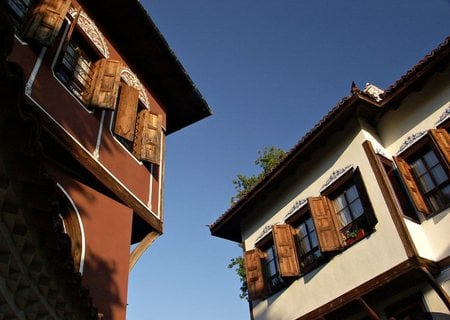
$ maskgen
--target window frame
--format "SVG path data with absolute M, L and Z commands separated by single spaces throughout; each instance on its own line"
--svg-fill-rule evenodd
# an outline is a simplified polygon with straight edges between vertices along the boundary
M 427 131 L 411 145 L 407 147 L 395 156 L 394 160 L 397 166 L 398 171 L 403 183 L 407 190 L 408 195 L 414 205 L 416 212 L 420 212 L 426 218 L 431 217 L 444 211 L 450 207 L 450 198 L 442 207 L 434 208 L 430 203 L 427 196 L 430 192 L 425 191 L 422 184 L 418 182 L 418 178 L 412 169 L 411 164 L 418 159 L 424 157 L 424 155 L 431 151 L 438 161 L 438 163 L 446 175 L 447 179 L 434 188 L 435 192 L 439 192 L 446 187 L 450 187 L 450 167 L 449 162 L 445 159 L 449 156 L 440 144 L 436 136 L 436 132 L 445 133 L 448 140 L 448 134 L 446 129 L 432 129 Z M 412 181 L 408 178 L 408 174 L 412 177 Z
M 273 236 L 273 229 L 267 234 L 254 246 L 262 252 L 261 260 L 264 281 L 266 285 L 267 294 L 271 295 L 280 290 L 286 286 L 286 282 L 283 278 L 280 271 L 279 258 L 278 253 L 275 247 L 275 244 Z M 273 275 L 269 274 L 269 263 L 271 262 L 266 260 L 269 258 L 268 251 L 271 250 L 273 255 L 273 266 L 276 271 Z M 280 281 L 276 285 L 272 282 L 276 280 Z
M 321 265 L 326 262 L 326 255 L 322 251 L 320 247 L 319 241 L 313 217 L 311 215 L 309 206 L 306 201 L 305 204 L 295 213 L 286 220 L 286 223 L 292 226 L 295 231 L 295 242 L 297 249 L 297 255 L 299 266 L 300 264 L 301 276 L 306 274 L 315 269 Z M 313 232 L 308 231 L 306 236 L 301 237 L 299 233 L 299 229 L 300 225 L 305 224 L 307 220 L 311 220 L 314 232 L 316 237 L 317 245 L 313 247 L 312 242 L 310 235 Z M 311 249 L 309 251 L 303 252 L 301 242 L 301 240 L 307 238 L 307 240 Z M 312 255 L 313 259 L 310 261 L 305 263 L 305 257 L 307 257 Z M 315 256 L 314 252 L 319 252 L 320 255 L 317 257 Z
M 90 111 L 92 111 L 88 98 L 92 91 L 92 88 L 95 84 L 95 78 L 96 74 L 95 69 L 95 63 L 102 59 L 102 57 L 95 48 L 95 47 L 84 34 L 80 27 L 74 25 L 73 33 L 67 35 L 63 46 L 59 52 L 54 65 L 53 70 L 56 77 L 67 90 Z M 76 82 L 77 78 L 75 75 L 76 70 L 79 65 L 79 61 L 82 56 L 86 57 L 89 61 L 89 74 L 86 76 L 90 78 L 89 84 L 80 84 L 82 91 L 78 93 L 72 88 L 72 84 Z M 81 52 L 76 58 L 76 63 L 72 65 L 73 69 L 69 70 L 66 75 L 66 80 L 61 70 L 68 67 L 63 62 L 68 54 L 67 53 L 70 46 L 76 47 L 74 51 Z M 76 23 L 75 19 L 71 23 Z
M 336 231 L 338 235 L 342 240 L 342 248 L 345 248 L 358 242 L 366 237 L 375 230 L 374 228 L 377 222 L 378 222 L 361 175 L 359 168 L 352 167 L 348 170 L 334 182 L 321 191 L 321 195 L 329 200 L 332 213 L 335 223 Z M 338 214 L 338 210 L 334 204 L 335 199 L 346 190 L 348 190 L 350 185 L 355 187 L 363 210 L 363 213 L 344 226 L 340 225 Z

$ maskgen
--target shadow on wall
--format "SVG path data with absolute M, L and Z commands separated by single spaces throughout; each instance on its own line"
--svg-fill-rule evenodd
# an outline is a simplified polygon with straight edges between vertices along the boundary
M 94 303 L 97 308 L 99 313 L 103 314 L 104 319 L 125 319 L 126 305 L 126 301 L 122 301 L 117 284 L 114 280 L 114 275 L 118 272 L 114 262 L 109 262 L 99 256 L 92 253 L 87 246 L 87 252 L 89 252 L 89 258 L 86 262 L 82 280 L 85 286 L 89 289 L 94 300 Z M 89 282 L 89 286 L 85 285 Z

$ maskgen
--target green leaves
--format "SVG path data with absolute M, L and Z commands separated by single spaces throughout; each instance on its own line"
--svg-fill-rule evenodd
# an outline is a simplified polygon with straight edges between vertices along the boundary
M 259 150 L 258 153 L 258 158 L 254 161 L 255 165 L 259 166 L 262 170 L 259 174 L 250 176 L 248 177 L 242 174 L 237 174 L 236 178 L 232 182 L 237 192 L 237 194 L 230 199 L 232 204 L 236 202 L 242 198 L 255 186 L 270 172 L 274 169 L 279 162 L 285 157 L 285 153 L 282 149 L 272 146 L 270 147 L 265 147 L 263 151 Z

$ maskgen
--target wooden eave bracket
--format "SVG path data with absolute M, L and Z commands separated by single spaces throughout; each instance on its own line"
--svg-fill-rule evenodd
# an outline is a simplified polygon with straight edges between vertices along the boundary
M 130 273 L 137 262 L 141 257 L 143 254 L 150 246 L 160 235 L 159 233 L 155 232 L 150 232 L 135 248 L 132 252 L 130 256 L 129 265 L 129 271 Z

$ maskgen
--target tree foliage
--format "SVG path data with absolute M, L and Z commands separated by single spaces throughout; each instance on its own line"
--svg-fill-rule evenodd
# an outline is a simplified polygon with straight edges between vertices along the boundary
M 258 158 L 253 162 L 263 170 L 259 173 L 254 175 L 248 176 L 241 174 L 237 174 L 236 178 L 232 181 L 237 193 L 234 197 L 231 198 L 231 202 L 234 203 L 240 199 L 251 189 L 268 173 L 285 157 L 285 153 L 282 149 L 272 146 L 270 147 L 265 147 L 263 151 L 259 150 L 258 153 Z
M 236 178 L 233 181 L 237 194 L 230 201 L 234 203 L 246 195 L 249 190 L 251 189 L 267 174 L 285 157 L 285 153 L 281 148 L 273 147 L 267 147 L 262 151 L 258 151 L 258 158 L 253 162 L 263 170 L 259 173 L 248 177 L 242 174 L 238 174 Z M 248 291 L 246 279 L 244 260 L 243 256 L 239 256 L 231 259 L 228 268 L 235 270 L 241 282 L 240 293 L 240 299 L 248 299 Z

